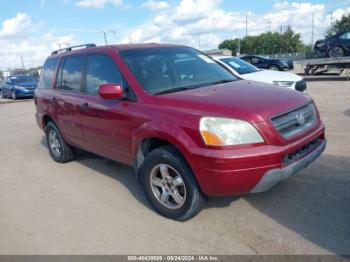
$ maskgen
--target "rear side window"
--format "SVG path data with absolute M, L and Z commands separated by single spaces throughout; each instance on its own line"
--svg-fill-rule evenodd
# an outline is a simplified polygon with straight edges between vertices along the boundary
M 121 74 L 118 69 L 116 65 L 111 58 L 106 55 L 88 55 L 87 61 L 86 74 L 86 83 L 84 91 L 91 94 L 96 94 L 100 85 L 102 84 L 111 83 L 118 84 L 122 85 L 122 79 Z
M 82 76 L 82 71 L 85 60 L 85 56 L 71 56 L 73 57 L 69 57 L 65 58 L 62 66 L 60 70 L 58 84 L 57 83 L 57 88 L 69 91 L 73 91 L 80 92 L 81 88 Z
M 43 70 L 40 77 L 40 82 L 39 80 L 38 86 L 39 88 L 50 89 L 52 88 L 52 86 L 55 76 L 56 69 L 59 62 L 59 58 L 50 58 L 52 59 L 47 59 L 45 63 L 44 62 Z

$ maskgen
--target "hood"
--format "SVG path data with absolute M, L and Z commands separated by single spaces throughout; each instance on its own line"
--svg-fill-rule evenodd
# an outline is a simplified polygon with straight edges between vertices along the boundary
M 173 93 L 156 96 L 157 102 L 161 105 L 174 108 L 176 110 L 181 110 L 202 116 L 212 116 L 231 117 L 257 123 L 257 122 L 268 121 L 272 116 L 306 104 L 311 101 L 311 98 L 291 89 L 279 88 L 266 84 L 251 81 L 242 80 L 233 82 Z
M 298 75 L 292 73 L 284 72 L 269 70 L 261 70 L 256 72 L 247 74 L 240 75 L 241 78 L 249 80 L 273 84 L 273 81 L 292 81 L 294 82 L 302 80 L 302 79 L 303 78 Z
M 35 88 L 37 86 L 37 82 L 25 82 L 21 83 L 17 83 L 13 85 L 27 88 Z

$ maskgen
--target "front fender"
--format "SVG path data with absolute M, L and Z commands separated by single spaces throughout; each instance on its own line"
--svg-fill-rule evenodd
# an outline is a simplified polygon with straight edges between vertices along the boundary
M 156 138 L 161 139 L 176 147 L 177 149 L 183 156 L 189 165 L 191 166 L 189 161 L 190 149 L 196 146 L 192 138 L 186 133 L 184 129 L 183 129 L 177 125 L 173 124 L 153 122 L 147 122 L 138 128 L 132 135 L 132 144 L 131 149 L 133 158 L 136 159 L 139 146 L 144 139 L 151 138 Z

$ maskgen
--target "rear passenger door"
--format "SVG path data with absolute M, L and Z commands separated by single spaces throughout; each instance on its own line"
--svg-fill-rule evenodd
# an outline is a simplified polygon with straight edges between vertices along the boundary
M 84 65 L 85 65 L 86 56 L 82 55 L 77 56 L 68 56 L 64 58 L 59 70 L 57 78 L 56 91 L 51 100 L 54 108 L 60 130 L 68 142 L 72 144 L 84 147 L 84 139 L 81 127 L 80 114 L 80 107 L 83 103 L 83 102 L 80 96 L 83 78 L 82 79 Z
M 87 57 L 86 70 L 82 92 L 82 97 L 84 101 L 84 106 L 80 108 L 80 113 L 83 133 L 89 150 L 102 156 L 122 162 L 127 162 L 130 157 L 130 144 L 131 146 L 128 111 L 128 106 L 131 101 L 117 100 L 109 100 L 103 99 L 99 96 L 98 92 L 100 84 L 117 84 L 125 87 L 126 83 L 121 74 L 117 66 L 111 58 L 106 54 L 89 54 Z

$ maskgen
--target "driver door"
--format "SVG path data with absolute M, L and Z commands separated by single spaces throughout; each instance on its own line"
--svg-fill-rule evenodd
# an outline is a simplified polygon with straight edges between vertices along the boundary
M 106 54 L 89 54 L 87 58 L 84 82 L 81 95 L 82 103 L 79 108 L 83 133 L 86 144 L 88 150 L 95 153 L 117 161 L 126 163 L 130 160 L 131 149 L 130 130 L 129 125 L 130 117 L 128 112 L 128 108 L 131 101 L 123 100 L 107 100 L 100 97 L 98 93 L 100 84 L 115 84 L 119 85 L 123 88 L 126 84 L 117 66 L 111 58 Z

